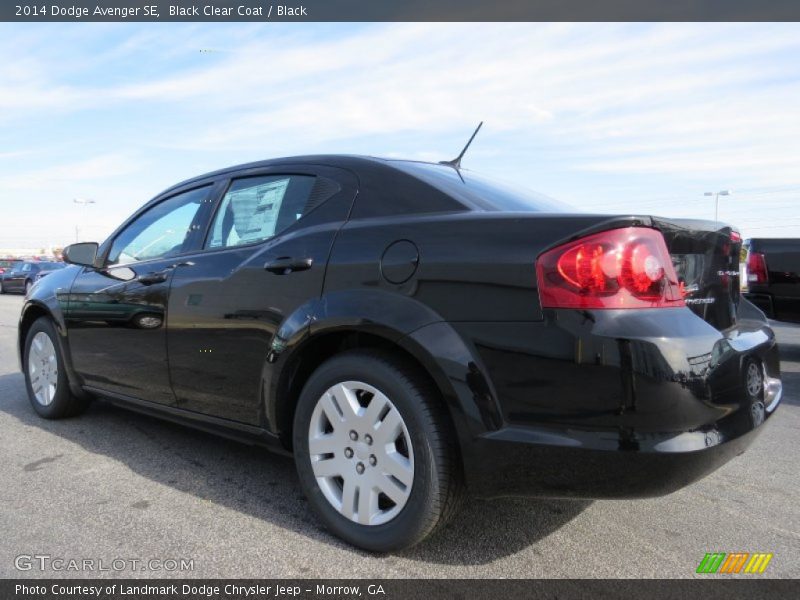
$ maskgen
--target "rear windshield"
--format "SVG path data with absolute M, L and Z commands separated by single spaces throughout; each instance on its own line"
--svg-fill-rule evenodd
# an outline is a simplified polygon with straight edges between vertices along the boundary
M 404 161 L 393 161 L 393 166 L 415 176 L 475 210 L 554 213 L 574 212 L 569 206 L 546 196 L 529 190 L 489 178 L 464 169 L 457 170 L 451 166 L 428 163 Z

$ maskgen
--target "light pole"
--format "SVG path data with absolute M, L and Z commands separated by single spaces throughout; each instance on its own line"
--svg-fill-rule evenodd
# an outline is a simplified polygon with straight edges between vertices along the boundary
M 95 201 L 90 199 L 84 199 L 74 198 L 73 203 L 86 207 L 90 204 L 95 204 Z M 79 225 L 76 224 L 75 229 L 75 234 L 76 240 L 75 238 L 76 243 L 79 242 Z M 85 209 L 84 212 L 85 214 Z
M 718 202 L 719 196 L 729 196 L 734 192 L 731 190 L 722 190 L 717 192 L 704 192 L 704 196 L 715 196 L 715 221 L 719 220 L 718 219 Z

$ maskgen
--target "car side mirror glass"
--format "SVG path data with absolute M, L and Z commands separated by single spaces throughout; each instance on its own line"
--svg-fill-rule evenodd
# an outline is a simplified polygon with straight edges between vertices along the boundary
M 98 243 L 90 242 L 83 242 L 70 245 L 63 249 L 63 261 L 72 264 L 92 267 L 94 265 L 99 247 Z

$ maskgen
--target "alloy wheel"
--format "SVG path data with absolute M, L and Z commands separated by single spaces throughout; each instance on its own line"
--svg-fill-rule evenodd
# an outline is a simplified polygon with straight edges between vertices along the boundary
M 348 381 L 333 385 L 319 398 L 313 411 L 308 432 L 309 454 L 313 472 L 320 489 L 327 500 L 342 516 L 362 525 L 378 525 L 389 522 L 399 514 L 410 497 L 414 476 L 414 457 L 409 432 L 401 414 L 386 395 L 374 387 L 362 382 Z
M 763 390 L 764 384 L 763 374 L 759 365 L 754 362 L 750 362 L 747 369 L 746 378 L 746 386 L 748 394 L 752 398 L 759 398 Z

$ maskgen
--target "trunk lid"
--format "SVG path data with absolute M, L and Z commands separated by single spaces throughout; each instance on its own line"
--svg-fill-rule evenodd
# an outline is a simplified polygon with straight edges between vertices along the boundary
M 728 225 L 712 221 L 652 217 L 653 223 L 663 234 L 688 307 L 699 316 L 720 331 L 735 325 L 738 306 L 740 301 L 740 276 L 739 263 L 742 241 L 737 231 Z

